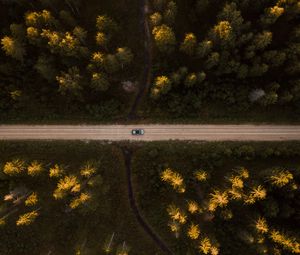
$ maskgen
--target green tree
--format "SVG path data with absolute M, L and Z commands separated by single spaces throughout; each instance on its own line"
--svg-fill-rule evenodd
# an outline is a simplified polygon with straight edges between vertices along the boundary
M 111 54 L 107 54 L 104 59 L 103 66 L 106 72 L 111 74 L 114 73 L 118 72 L 120 70 L 121 66 L 116 55 Z
M 113 20 L 109 17 L 105 15 L 100 15 L 102 16 L 98 16 L 96 20 L 96 26 L 98 30 L 98 31 L 103 32 L 108 34 L 112 34 L 118 30 L 118 27 L 114 20 Z
M 263 31 L 263 32 L 256 35 L 253 40 L 253 46 L 258 50 L 262 50 L 266 48 L 267 46 L 271 44 L 272 40 L 272 32 L 268 31 Z
M 75 94 L 73 95 L 78 95 L 80 90 L 82 89 L 81 85 L 81 81 L 82 77 L 81 78 L 80 72 L 78 67 L 71 67 L 73 68 L 69 68 L 67 74 L 66 72 L 62 72 L 60 76 L 56 76 L 56 80 L 58 81 L 59 87 L 59 92 L 64 95 L 68 93 Z
M 192 74 L 189 74 L 186 78 L 184 82 L 184 85 L 187 87 L 192 87 L 196 84 L 198 79 L 196 74 L 194 73 L 190 73 Z
M 91 82 L 91 86 L 94 90 L 99 91 L 107 91 L 109 89 L 110 85 L 109 80 L 108 82 L 107 76 L 103 73 L 93 73 L 92 76 Z
M 163 15 L 164 21 L 166 24 L 171 25 L 175 22 L 175 20 L 177 12 L 177 6 L 175 2 L 173 1 L 168 1 L 166 8 Z
M 213 46 L 213 45 L 212 41 L 208 40 L 206 40 L 200 43 L 199 44 L 196 51 L 197 53 L 197 57 L 202 58 L 206 57 L 211 51 Z
M 217 52 L 212 52 L 209 56 L 205 64 L 206 68 L 209 69 L 213 68 L 214 67 L 217 65 L 218 65 L 220 58 L 220 54 Z
M 50 82 L 54 81 L 56 76 L 57 71 L 55 69 L 53 64 L 54 60 L 51 56 L 41 55 L 40 55 L 35 65 L 34 66 L 35 70 L 44 78 Z
M 133 55 L 130 49 L 125 47 L 123 48 L 118 48 L 117 50 L 116 57 L 121 65 L 122 67 L 122 69 L 127 65 L 131 63 L 133 59 Z

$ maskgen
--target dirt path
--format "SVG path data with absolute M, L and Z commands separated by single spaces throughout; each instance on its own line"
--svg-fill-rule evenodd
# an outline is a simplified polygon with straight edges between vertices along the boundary
M 149 5 L 148 0 L 140 0 L 141 6 L 140 5 L 141 11 L 141 29 L 145 39 L 144 60 L 144 65 L 143 74 L 141 80 L 139 84 L 139 90 L 136 96 L 135 100 L 127 117 L 130 121 L 137 118 L 137 110 L 142 99 L 144 95 L 146 95 L 147 91 L 150 86 L 151 82 L 151 78 L 152 58 L 152 43 L 150 27 L 148 19 L 149 7 Z
M 0 125 L 0 140 L 89 140 L 99 140 L 122 141 L 130 140 L 131 141 L 158 141 L 179 140 L 212 141 L 277 141 L 300 140 L 300 126 L 276 125 L 152 125 L 147 125 L 60 125 Z M 138 127 L 144 129 L 145 133 L 143 136 L 132 136 L 131 130 Z
M 132 182 L 131 165 L 131 161 L 132 155 L 131 151 L 126 148 L 122 148 L 123 153 L 125 161 L 126 171 L 127 177 L 128 195 L 130 206 L 138 222 L 143 229 L 151 238 L 161 249 L 164 253 L 171 255 L 173 255 L 173 253 L 168 247 L 164 241 L 155 233 L 145 220 L 141 214 L 136 203 L 135 197 L 134 195 Z

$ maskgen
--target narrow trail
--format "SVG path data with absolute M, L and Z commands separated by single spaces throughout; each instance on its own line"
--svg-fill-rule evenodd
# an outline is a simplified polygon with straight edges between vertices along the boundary
M 128 196 L 130 204 L 130 206 L 138 222 L 143 229 L 160 248 L 165 254 L 174 255 L 174 253 L 170 250 L 166 244 L 152 229 L 147 223 L 144 219 L 140 212 L 136 203 L 136 202 L 133 190 L 132 181 L 132 174 L 131 163 L 132 153 L 129 149 L 122 147 L 121 147 L 124 157 L 126 170 L 127 180 L 128 192 Z
M 150 27 L 148 19 L 149 7 L 149 5 L 148 0 L 140 0 L 141 15 L 140 20 L 141 18 L 141 31 L 144 36 L 145 40 L 144 49 L 144 67 L 142 77 L 139 83 L 139 90 L 136 96 L 135 100 L 127 117 L 127 119 L 132 120 L 137 118 L 137 110 L 139 106 L 141 100 L 146 93 L 150 85 L 151 81 L 152 56 L 152 43 Z

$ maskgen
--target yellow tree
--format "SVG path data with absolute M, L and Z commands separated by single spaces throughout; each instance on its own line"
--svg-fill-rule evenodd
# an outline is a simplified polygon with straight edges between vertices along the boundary
M 34 191 L 25 201 L 25 205 L 28 206 L 32 206 L 36 205 L 38 201 L 38 197 L 36 193 Z
M 166 25 L 162 24 L 164 25 L 157 26 L 153 29 L 152 33 L 154 37 L 154 40 L 159 51 L 168 53 L 173 51 L 176 41 L 175 35 L 172 29 Z
M 202 211 L 200 207 L 197 202 L 193 201 L 189 201 L 188 204 L 188 211 L 192 214 L 194 214 L 198 212 L 202 212 Z
M 222 192 L 218 190 L 214 190 L 210 195 L 211 198 L 210 198 L 208 206 L 208 210 L 212 212 L 214 212 L 215 211 L 217 207 L 221 207 L 221 208 L 225 207 L 228 203 L 229 202 L 228 195 L 226 191 Z
M 197 181 L 203 182 L 207 180 L 209 177 L 207 172 L 203 170 L 199 170 L 195 172 L 194 175 Z
M 282 187 L 286 185 L 291 181 L 293 180 L 293 176 L 292 173 L 287 170 L 274 170 L 273 173 L 274 174 L 269 177 L 270 182 L 275 186 L 280 187 Z
M 16 223 L 17 226 L 22 226 L 26 225 L 25 226 L 29 225 L 35 221 L 35 220 L 38 216 L 39 215 L 37 211 L 34 211 L 27 213 L 20 216 Z
M 200 234 L 200 232 L 199 225 L 197 225 L 193 223 L 192 223 L 188 229 L 188 235 L 190 238 L 195 240 L 196 238 L 197 240 Z
M 260 218 L 259 217 L 255 223 L 256 230 L 260 233 L 264 234 L 268 232 L 269 228 L 268 229 L 268 225 L 265 218 L 261 217 Z
M 169 168 L 168 168 L 164 170 L 161 175 L 161 179 L 166 182 L 170 184 L 174 189 L 180 193 L 184 193 L 185 191 L 185 186 L 183 177 L 178 173 L 174 171 Z
M 36 161 L 34 161 L 28 166 L 27 171 L 28 169 L 28 174 L 31 176 L 36 176 L 42 173 L 44 170 L 42 163 L 39 162 L 35 160 Z
M 21 42 L 13 37 L 5 36 L 5 37 L 1 39 L 2 50 L 4 51 L 6 55 L 16 59 L 16 60 L 23 61 L 23 59 L 25 55 L 25 50 Z
M 75 198 L 71 201 L 70 206 L 73 210 L 74 209 L 78 207 L 83 204 L 89 200 L 90 200 L 91 196 L 87 193 L 81 193 L 79 197 Z
M 57 178 L 61 177 L 65 172 L 64 168 L 62 168 L 64 167 L 57 164 L 54 165 L 54 166 L 50 168 L 49 173 L 49 175 L 52 179 L 53 177 Z
M 256 201 L 265 199 L 267 195 L 267 191 L 266 190 L 262 185 L 258 185 L 258 186 L 252 188 L 248 196 L 246 196 L 244 202 L 247 204 L 254 204 Z
M 86 162 L 82 168 L 81 167 L 80 172 L 81 176 L 86 177 L 84 178 L 89 178 L 96 173 L 96 169 L 95 165 L 91 162 Z
M 172 220 L 179 222 L 181 224 L 185 224 L 187 220 L 187 217 L 185 213 L 179 208 L 174 205 L 170 205 L 167 209 L 168 213 Z
M 53 195 L 55 199 L 60 199 L 64 197 L 68 193 L 66 192 L 76 193 L 80 192 L 81 187 L 76 176 L 72 175 L 68 176 L 63 177 L 65 178 L 60 179 L 54 192 Z
M 9 162 L 5 163 L 3 170 L 4 173 L 11 176 L 19 175 L 19 174 L 23 173 L 26 168 L 25 167 L 25 163 L 24 161 L 19 159 L 16 159 Z

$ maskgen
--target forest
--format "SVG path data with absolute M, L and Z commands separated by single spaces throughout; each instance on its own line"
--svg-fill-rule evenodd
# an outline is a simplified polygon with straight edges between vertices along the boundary
M 238 143 L 234 142 L 218 143 L 195 143 L 171 142 L 167 143 L 157 142 L 141 148 L 136 151 L 133 161 L 133 170 L 136 182 L 137 197 L 141 210 L 150 223 L 170 247 L 174 254 L 184 254 L 237 255 L 241 254 L 248 255 L 266 254 L 271 255 L 283 255 L 300 254 L 300 191 L 299 187 L 300 175 L 300 144 L 296 142 L 286 143 Z
M 129 31 L 139 30 L 138 15 L 138 5 L 132 0 L 133 8 L 125 8 L 127 1 L 118 1 L 118 3 L 112 3 L 108 1 L 55 0 L 9 1 L 1 0 L 0 5 L 0 38 L 1 42 L 0 59 L 0 118 L 4 120 L 17 121 L 67 120 L 94 119 L 101 121 L 109 119 L 116 119 L 126 111 L 130 104 L 136 84 L 139 62 L 133 60 L 134 56 L 138 56 L 141 38 L 136 37 L 137 33 L 129 33 Z M 131 91 L 124 91 L 124 82 L 131 84 Z
M 153 79 L 148 100 L 144 107 L 146 116 L 162 119 L 182 118 L 189 119 L 235 119 L 262 120 L 291 119 L 292 114 L 299 121 L 300 102 L 300 2 L 296 0 L 264 0 L 260 1 L 242 0 L 223 1 L 213 0 L 152 0 L 151 7 L 150 23 L 154 42 L 153 59 Z M 271 115 L 275 111 L 277 115 Z
M 159 250 L 150 240 L 137 223 L 130 209 L 127 196 L 126 178 L 122 154 L 117 146 L 95 142 L 86 143 L 82 142 L 6 142 L 0 141 L 0 255 L 23 255 L 27 254 L 36 255 L 46 254 L 65 255 L 94 255 L 101 254 L 124 255 L 139 255 L 158 254 Z
M 184 122 L 194 121 L 199 122 L 299 122 L 300 110 L 300 4 L 298 0 L 263 0 L 259 1 L 243 0 L 150 0 L 142 7 L 144 1 L 130 0 L 111 1 L 81 0 L 29 0 L 0 0 L 0 118 L 6 122 L 78 122 L 82 121 L 101 122 L 125 121 L 136 98 L 142 97 L 137 110 L 140 119 L 163 122 L 179 121 Z M 149 76 L 150 82 L 145 82 L 145 76 Z M 151 31 L 148 39 L 146 30 Z

